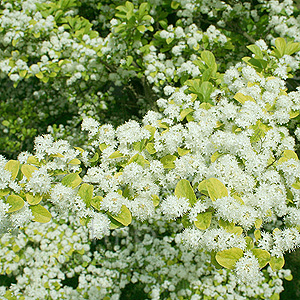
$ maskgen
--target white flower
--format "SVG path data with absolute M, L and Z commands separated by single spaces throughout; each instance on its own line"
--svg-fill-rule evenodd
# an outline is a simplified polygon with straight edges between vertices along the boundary
M 259 284 L 263 278 L 262 274 L 259 271 L 260 269 L 258 261 L 256 257 L 250 251 L 246 251 L 243 257 L 238 260 L 235 265 L 235 271 L 238 279 L 243 282 L 253 284 Z
M 175 219 L 184 215 L 191 207 L 188 199 L 183 197 L 178 198 L 178 197 L 174 195 L 171 195 L 167 197 L 162 201 L 160 208 L 163 214 L 169 219 Z
M 26 185 L 26 189 L 29 191 L 30 191 L 35 195 L 36 193 L 43 194 L 48 192 L 51 188 L 51 178 L 46 169 L 41 167 L 41 168 L 33 172 L 32 175 Z
M 101 213 L 95 213 L 92 219 L 88 224 L 88 227 L 90 231 L 90 238 L 102 239 L 104 236 L 109 235 L 110 231 L 109 227 L 111 222 L 107 216 Z
M 110 192 L 102 199 L 101 203 L 101 207 L 102 209 L 110 212 L 116 215 L 120 213 L 122 206 L 124 203 L 124 198 L 123 196 L 116 192 Z

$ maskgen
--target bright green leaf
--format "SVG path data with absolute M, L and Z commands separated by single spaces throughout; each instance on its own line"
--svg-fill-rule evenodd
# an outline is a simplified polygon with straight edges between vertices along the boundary
M 20 162 L 16 160 L 9 160 L 5 165 L 5 169 L 11 172 L 11 177 L 13 180 L 17 177 L 18 171 L 19 173 Z
M 201 52 L 201 57 L 202 59 L 209 68 L 211 68 L 215 66 L 215 58 L 212 52 L 205 50 Z
M 285 53 L 286 47 L 286 42 L 284 38 L 279 37 L 279 38 L 276 39 L 275 42 L 276 49 L 279 51 L 280 57 L 277 58 L 281 58 Z
M 192 112 L 195 110 L 192 108 L 188 108 L 184 109 L 183 111 L 181 111 L 180 115 L 181 119 L 180 119 L 181 121 L 185 119 L 184 118 Z
M 188 149 L 183 149 L 179 147 L 177 149 L 179 156 L 183 156 L 187 154 L 192 150 Z
M 224 154 L 217 151 L 211 156 L 211 161 L 212 163 L 216 161 L 217 159 L 223 155 L 224 155 Z
M 72 187 L 73 189 L 77 187 L 82 181 L 82 178 L 77 174 L 79 173 L 71 173 L 73 174 L 69 174 L 64 177 L 63 178 L 61 182 L 64 185 L 68 187 Z
M 216 257 L 217 262 L 222 266 L 229 269 L 233 269 L 236 263 L 243 255 L 243 251 L 239 248 L 233 247 L 233 248 L 217 252 Z
M 40 223 L 46 223 L 50 221 L 52 217 L 50 212 L 45 208 L 42 206 L 38 204 L 39 205 L 35 205 L 28 207 L 30 208 L 32 213 L 34 217 L 34 219 L 33 220 Z
M 192 206 L 196 201 L 196 196 L 194 191 L 189 181 L 185 179 L 181 179 L 177 184 L 175 190 L 175 194 L 178 198 L 183 197 L 187 198 Z
M 284 257 L 283 256 L 279 257 L 271 256 L 270 261 L 269 263 L 273 271 L 276 271 L 282 269 L 285 263 Z
M 144 164 L 149 164 L 149 161 L 144 158 L 141 154 L 138 153 L 136 154 L 129 160 L 127 164 L 129 165 L 131 163 L 135 162 L 143 167 L 146 165 Z
M 210 197 L 212 201 L 215 201 L 217 199 L 228 196 L 228 192 L 226 187 L 225 186 L 222 182 L 215 178 L 210 178 L 206 180 L 206 188 Z
M 200 213 L 197 215 L 197 219 L 198 220 L 194 221 L 195 226 L 200 229 L 203 230 L 204 230 L 210 227 L 212 216 L 212 212 L 203 212 L 205 213 Z
M 251 52 L 255 54 L 256 58 L 261 59 L 263 59 L 263 55 L 261 50 L 257 45 L 253 44 L 253 45 L 246 46 Z
M 255 102 L 254 98 L 248 95 L 245 95 L 239 92 L 238 93 L 237 92 L 233 98 L 242 104 L 243 104 L 247 101 L 250 101 Z
M 155 207 L 158 206 L 158 205 L 160 201 L 158 196 L 154 194 L 150 197 L 152 197 L 153 204 Z
M 104 198 L 100 196 L 96 196 L 91 199 L 91 204 L 96 210 L 100 211 L 101 209 L 101 203 L 103 199 Z
M 14 212 L 20 210 L 24 205 L 24 201 L 20 196 L 16 195 L 9 195 L 6 202 L 11 206 L 8 211 L 8 213 Z
M 254 255 L 258 260 L 260 268 L 262 268 L 268 264 L 270 260 L 270 253 L 268 251 L 260 249 L 253 249 L 251 250 Z
M 121 153 L 119 152 L 121 151 L 116 150 L 118 151 L 116 151 L 109 156 L 110 159 L 123 158 L 125 157 L 125 155 Z
M 125 226 L 127 226 L 132 222 L 132 218 L 130 210 L 124 205 L 122 205 L 121 212 L 117 215 L 112 215 L 112 219 L 113 218 L 117 221 Z
M 288 43 L 287 47 L 286 48 L 285 54 L 290 55 L 291 55 L 296 52 L 300 51 L 300 43 L 298 42 L 296 43 Z
M 94 189 L 93 185 L 85 183 L 83 183 L 80 187 L 78 191 L 78 195 L 82 198 L 87 206 L 88 208 L 91 204 L 91 200 L 93 196 L 93 189 Z
M 157 153 L 156 152 L 156 150 L 154 146 L 154 143 L 148 143 L 146 146 L 147 151 L 151 154 Z
M 25 177 L 29 180 L 31 177 L 34 171 L 35 171 L 39 169 L 34 166 L 30 165 L 22 165 L 21 167 L 21 171 Z
M 36 205 L 40 203 L 42 199 L 42 195 L 36 194 L 37 195 L 33 195 L 32 193 L 29 193 L 25 194 L 27 202 L 31 205 Z
M 77 165 L 81 164 L 81 161 L 79 159 L 73 159 L 68 163 L 73 165 Z
M 165 169 L 171 169 L 175 167 L 175 165 L 174 161 L 175 161 L 177 157 L 173 155 L 167 155 L 160 159 L 160 160 L 163 165 Z

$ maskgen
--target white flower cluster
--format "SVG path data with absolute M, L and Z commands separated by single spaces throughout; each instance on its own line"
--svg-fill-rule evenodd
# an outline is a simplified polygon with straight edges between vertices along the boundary
M 212 25 L 204 32 L 201 31 L 196 24 L 192 24 L 183 28 L 180 26 L 175 27 L 171 24 L 165 29 L 157 33 L 157 37 L 162 44 L 166 47 L 169 47 L 173 57 L 169 57 L 163 53 L 156 47 L 152 45 L 149 48 L 149 52 L 144 57 L 145 64 L 146 68 L 145 73 L 149 82 L 159 86 L 166 82 L 170 83 L 178 80 L 181 78 L 194 78 L 200 74 L 199 68 L 192 62 L 197 59 L 197 51 L 203 50 L 203 39 L 209 39 L 209 45 L 208 49 L 212 49 L 216 46 L 219 46 L 225 44 L 227 40 L 226 36 L 219 31 L 216 27 Z

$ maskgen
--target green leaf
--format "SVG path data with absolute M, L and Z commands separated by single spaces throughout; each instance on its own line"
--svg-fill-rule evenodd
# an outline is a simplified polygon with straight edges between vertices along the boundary
M 179 156 L 183 156 L 187 154 L 192 150 L 188 149 L 183 149 L 179 147 L 177 149 Z
M 181 179 L 177 184 L 175 190 L 175 194 L 178 198 L 183 197 L 187 198 L 192 206 L 196 201 L 196 196 L 194 191 L 189 181 L 185 179 Z
M 27 74 L 29 72 L 26 70 L 20 70 L 19 73 L 20 76 L 24 78 Z
M 154 133 L 155 135 L 156 128 L 150 125 L 147 125 L 143 127 L 145 128 L 145 129 L 149 131 L 151 135 L 149 139 L 150 142 L 154 137 Z
M 258 229 L 260 228 L 263 222 L 264 221 L 260 218 L 257 218 L 255 222 L 255 228 Z
M 33 220 L 40 223 L 46 223 L 50 221 L 52 217 L 50 212 L 45 208 L 42 206 L 38 204 L 39 205 L 34 205 L 29 207 L 31 210 L 34 217 L 34 219 Z
M 261 50 L 257 45 L 253 44 L 253 45 L 246 46 L 251 52 L 255 54 L 255 57 L 259 59 L 263 59 L 263 55 Z
M 112 159 L 121 158 L 127 157 L 123 154 L 119 152 L 121 151 L 118 150 L 116 151 L 109 156 L 108 158 Z
M 104 198 L 100 196 L 96 196 L 91 199 L 91 203 L 92 207 L 94 207 L 96 210 L 100 211 L 101 209 L 101 203 L 103 199 Z
M 31 177 L 33 172 L 39 169 L 34 166 L 30 165 L 22 165 L 21 167 L 21 171 L 25 177 L 29 180 Z
M 206 183 L 206 188 L 209 195 L 212 201 L 214 201 L 217 199 L 228 196 L 228 192 L 226 187 L 225 186 L 222 182 L 215 178 L 209 178 L 211 179 L 207 179 L 205 185 Z
M 79 173 L 71 173 L 73 174 L 69 174 L 64 177 L 63 178 L 61 182 L 64 185 L 68 187 L 75 188 L 82 182 L 82 178 L 77 174 Z
M 11 178 L 14 180 L 16 178 L 19 171 L 20 163 L 18 160 L 9 160 L 6 164 L 4 168 L 7 170 L 11 172 Z
M 296 189 L 300 189 L 300 181 L 297 180 L 293 185 L 292 183 L 292 187 Z
M 137 30 L 142 33 L 144 33 L 146 29 L 147 28 L 143 25 L 139 25 L 138 27 L 137 25 Z
M 202 59 L 209 68 L 214 68 L 216 64 L 215 62 L 215 58 L 212 52 L 205 50 L 201 52 L 201 57 Z
M 258 120 L 255 125 L 250 126 L 250 128 L 254 130 L 254 132 L 252 136 L 250 137 L 250 141 L 251 143 L 255 143 L 259 141 L 264 137 L 266 132 L 272 128 L 272 127 L 269 126 L 264 124 L 259 120 Z
M 222 269 L 222 266 L 217 262 L 216 257 L 216 253 L 217 252 L 213 251 L 209 254 L 211 254 L 211 264 L 217 268 L 218 269 Z
M 298 156 L 297 155 L 294 151 L 290 150 L 284 150 L 283 157 L 285 157 L 289 159 L 292 159 L 299 160 Z
M 142 140 L 138 142 L 133 143 L 133 146 L 134 150 L 141 152 L 145 149 L 147 140 L 145 139 Z
M 233 248 L 217 252 L 216 257 L 217 262 L 222 266 L 229 269 L 233 269 L 236 263 L 243 255 L 243 251 L 239 248 L 233 247 Z
M 41 163 L 40 162 L 35 156 L 29 156 L 27 160 L 28 165 L 29 164 L 32 164 L 38 166 L 40 166 Z
M 93 189 L 94 189 L 93 185 L 87 184 L 88 183 L 83 183 L 80 187 L 78 191 L 78 195 L 82 198 L 87 206 L 88 207 L 90 207 L 92 198 L 93 196 Z
M 249 236 L 247 236 L 245 237 L 246 243 L 246 249 L 249 250 L 253 249 L 254 245 L 253 239 Z
M 142 17 L 148 9 L 148 3 L 144 2 L 143 4 L 142 2 L 139 8 L 139 17 Z
M 108 147 L 105 143 L 101 143 L 99 146 L 99 149 L 102 153 L 103 151 L 104 150 Z
M 259 240 L 261 237 L 261 231 L 258 229 L 257 228 L 254 232 L 254 236 L 256 240 Z
M 168 44 L 173 43 L 171 42 L 175 39 L 170 37 L 166 39 L 166 43 Z
M 269 263 L 270 259 L 270 253 L 268 251 L 260 249 L 253 249 L 251 250 L 254 255 L 258 260 L 260 268 L 262 268 L 266 266 Z
M 217 151 L 211 156 L 211 161 L 212 163 L 216 161 L 217 159 L 223 155 L 224 155 L 224 154 Z
M 10 123 L 8 120 L 3 120 L 2 123 L 2 125 L 6 126 L 4 127 L 9 127 Z
M 275 41 L 276 50 L 277 49 L 280 55 L 281 56 L 277 58 L 281 58 L 285 53 L 286 47 L 286 42 L 284 38 L 279 37 L 279 39 L 278 37 Z
M 237 92 L 233 98 L 242 104 L 243 104 L 247 101 L 250 101 L 255 102 L 254 98 L 248 95 L 245 95 L 239 92 L 238 93 Z
M 16 195 L 9 195 L 6 202 L 11 206 L 8 211 L 8 213 L 14 212 L 20 210 L 24 205 L 24 201 L 20 196 Z
M 99 158 L 99 156 L 98 152 L 96 152 L 93 157 L 88 161 L 93 162 L 97 162 Z
M 180 115 L 181 119 L 180 119 L 181 121 L 185 119 L 184 118 L 192 112 L 195 110 L 192 108 L 188 108 L 184 109 L 183 111 L 181 111 Z
M 277 293 L 275 293 L 271 295 L 269 299 L 272 300 L 280 300 L 280 295 Z
M 40 79 L 42 79 L 44 76 L 42 72 L 39 72 L 35 74 L 36 77 Z
M 177 157 L 173 155 L 167 155 L 160 159 L 160 160 L 163 165 L 165 169 L 171 169 L 175 167 L 175 165 L 174 161 L 175 161 Z
M 273 271 L 276 271 L 282 269 L 283 265 L 284 267 L 285 261 L 283 256 L 279 257 L 271 256 L 270 261 L 269 263 Z
M 6 195 L 10 193 L 10 189 L 8 188 L 0 190 L 0 197 L 6 196 Z
M 210 102 L 210 96 L 213 90 L 213 86 L 210 82 L 206 81 L 205 81 L 201 84 L 200 89 L 200 93 L 203 97 L 203 101 L 206 102 Z
M 285 278 L 288 282 L 289 281 L 293 280 L 293 275 L 291 274 L 284 277 L 284 280 Z
M 294 151 L 290 150 L 284 150 L 282 157 L 279 159 L 277 163 L 280 164 L 284 162 L 289 160 L 290 159 L 295 159 L 296 161 L 299 160 L 299 159 L 297 155 Z
M 298 42 L 296 43 L 288 43 L 287 47 L 286 48 L 285 54 L 290 55 L 291 55 L 296 52 L 300 51 L 300 43 Z
M 42 199 L 42 195 L 36 194 L 37 195 L 33 195 L 32 193 L 29 193 L 25 194 L 27 202 L 31 205 L 36 205 L 40 203 Z
M 126 65 L 129 66 L 131 65 L 133 61 L 133 57 L 131 56 L 127 56 L 126 61 Z
M 154 194 L 150 196 L 152 197 L 153 204 L 155 207 L 159 205 L 160 200 L 158 196 Z
M 124 205 L 122 205 L 121 212 L 117 215 L 111 215 L 113 219 L 114 219 L 120 223 L 125 226 L 127 226 L 132 222 L 132 218 L 130 210 Z
M 172 1 L 171 4 L 171 8 L 175 10 L 179 7 L 180 3 L 176 2 L 177 1 Z
M 156 150 L 154 146 L 154 143 L 148 143 L 146 146 L 147 151 L 151 154 L 157 153 L 156 152 Z
M 143 167 L 146 165 L 144 164 L 149 164 L 149 161 L 144 158 L 141 154 L 138 153 L 136 154 L 128 161 L 127 165 L 128 165 L 133 162 L 135 162 Z
M 200 229 L 203 230 L 204 230 L 210 227 L 212 216 L 212 212 L 206 212 L 202 213 L 199 213 L 197 216 L 197 221 L 194 221 L 195 226 Z
M 293 111 L 293 110 L 289 112 L 290 118 L 291 119 L 296 118 L 300 113 L 299 111 Z
M 81 163 L 81 161 L 80 160 L 75 158 L 76 159 L 72 159 L 69 163 L 69 164 L 76 165 L 80 165 Z

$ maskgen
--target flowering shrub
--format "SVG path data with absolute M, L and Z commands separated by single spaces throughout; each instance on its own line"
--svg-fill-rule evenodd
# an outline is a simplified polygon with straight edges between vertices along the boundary
M 149 224 L 134 222 L 130 228 L 116 229 L 109 238 L 97 243 L 91 241 L 86 227 L 76 225 L 75 219 L 70 216 L 62 221 L 43 224 L 37 228 L 33 222 L 16 235 L 5 233 L 1 239 L 1 258 L 0 268 L 2 273 L 8 274 L 10 281 L 0 287 L 0 295 L 6 299 L 62 299 L 124 299 L 126 291 L 132 291 L 133 287 L 139 292 L 139 299 L 182 299 L 214 299 L 218 297 L 226 297 L 230 299 L 255 299 L 277 295 L 283 290 L 282 281 L 283 277 L 291 279 L 291 275 L 289 270 L 272 271 L 270 267 L 263 271 L 263 282 L 258 286 L 247 286 L 239 281 L 228 271 L 209 266 L 210 256 L 202 252 L 186 249 L 183 245 L 176 242 L 175 234 L 180 231 L 182 226 L 176 223 L 168 224 L 160 219 L 152 220 Z
M 49 134 L 35 139 L 35 154 L 21 153 L 17 160 L 1 160 L 2 225 L 8 228 L 22 227 L 30 220 L 45 222 L 51 220 L 51 213 L 41 204 L 49 203 L 61 214 L 71 212 L 81 219 L 82 224 L 86 224 L 92 237 L 100 239 L 109 234 L 109 230 L 129 225 L 133 217 L 141 221 L 150 220 L 157 215 L 166 220 L 180 220 L 185 229 L 178 237 L 192 249 L 201 249 L 211 253 L 213 262 L 216 266 L 234 270 L 242 282 L 259 283 L 263 280 L 260 270 L 269 264 L 273 271 L 280 270 L 284 264 L 283 254 L 298 247 L 300 242 L 299 223 L 299 159 L 294 151 L 295 141 L 287 128 L 291 119 L 298 116 L 300 105 L 299 91 L 287 92 L 283 78 L 288 75 L 277 71 L 283 57 L 286 62 L 285 72 L 295 67 L 292 54 L 299 49 L 299 43 L 286 43 L 284 39 L 278 37 L 273 51 L 268 50 L 261 42 L 248 47 L 254 54 L 252 58 L 244 58 L 245 63 L 239 63 L 222 74 L 218 73 L 214 57 L 211 52 L 203 51 L 199 59 L 194 62 L 203 72 L 199 78 L 187 81 L 187 86 L 177 89 L 170 87 L 163 89 L 168 98 L 156 101 L 162 112 L 149 111 L 145 116 L 142 125 L 135 121 L 129 121 L 115 130 L 111 125 L 100 125 L 96 120 L 88 119 L 83 120 L 82 128 L 89 131 L 90 153 L 78 147 L 72 148 L 66 141 L 60 140 L 55 142 Z
M 299 123 L 300 89 L 288 90 L 289 80 L 299 72 L 299 38 L 296 33 L 298 29 L 291 1 L 259 1 L 257 5 L 219 2 L 165 1 L 161 7 L 154 0 L 149 4 L 137 2 L 116 3 L 95 7 L 114 15 L 109 24 L 103 19 L 90 21 L 78 15 L 79 2 L 73 1 L 46 2 L 18 1 L 5 1 L 1 17 L 1 36 L 6 49 L 1 49 L 2 82 L 14 81 L 15 88 L 30 83 L 27 95 L 36 95 L 42 106 L 51 103 L 49 111 L 56 107 L 56 100 L 49 96 L 48 89 L 61 90 L 55 97 L 63 96 L 61 103 L 64 108 L 73 103 L 70 111 L 76 126 L 83 117 L 81 134 L 73 127 L 69 140 L 56 138 L 57 127 L 49 128 L 54 133 L 35 137 L 34 152 L 21 152 L 16 160 L 0 157 L 0 224 L 2 232 L 22 228 L 34 221 L 45 223 L 50 221 L 53 213 L 59 217 L 75 216 L 88 229 L 90 238 L 102 239 L 118 228 L 129 226 L 133 221 L 170 223 L 168 233 L 182 254 L 181 242 L 189 249 L 191 257 L 201 264 L 210 254 L 212 267 L 207 266 L 209 272 L 219 272 L 225 285 L 228 276 L 231 285 L 240 284 L 237 295 L 244 297 L 270 297 L 260 290 L 254 295 L 244 289 L 245 285 L 256 286 L 264 285 L 273 276 L 279 276 L 284 263 L 284 253 L 300 246 L 300 213 L 299 209 L 300 185 L 298 150 L 296 139 L 300 139 Z M 113 103 L 118 96 L 118 89 L 124 91 L 121 98 L 130 96 L 145 105 L 147 111 L 141 121 L 132 119 L 115 128 L 112 124 L 104 124 L 99 120 L 98 111 L 109 106 L 108 97 Z M 214 298 L 192 280 L 188 282 L 189 289 L 182 292 L 179 273 L 172 280 L 156 278 L 157 287 L 151 293 L 153 299 L 170 292 L 170 297 L 190 297 L 194 300 L 201 294 Z M 251 35 L 244 31 L 243 38 L 237 43 L 240 31 L 226 26 L 238 16 L 239 21 L 250 19 Z M 145 293 L 149 293 L 153 282 L 146 271 L 130 278 L 144 283 Z M 209 23 L 222 16 L 217 28 L 211 24 L 204 29 L 195 20 L 204 22 L 201 13 Z M 93 23 L 107 33 L 107 37 L 100 37 L 98 32 L 91 29 Z M 23 124 L 21 119 L 16 123 L 4 119 L 1 125 L 11 128 L 9 124 Z M 107 98 L 102 102 L 94 95 L 105 90 Z M 19 100 L 22 95 L 14 93 L 7 106 Z M 173 10 L 177 11 L 175 21 L 169 25 L 168 18 Z M 77 96 L 87 89 L 90 93 L 84 98 Z M 243 39 L 255 42 L 245 48 Z M 119 293 L 116 287 L 103 293 Z M 263 33 L 267 34 L 265 40 L 256 38 Z M 62 288 L 60 275 L 55 285 Z M 164 243 L 163 248 L 173 251 L 171 246 Z M 254 23 L 269 25 L 262 29 Z M 229 293 L 227 287 L 217 293 Z M 147 262 L 136 258 L 135 264 Z M 166 15 L 162 13 L 164 6 L 168 7 Z M 268 18 L 264 17 L 263 11 L 268 11 Z M 72 256 L 73 251 L 61 254 Z M 44 115 L 37 109 L 36 116 Z M 229 47 L 231 54 L 224 54 Z M 58 115 L 64 112 L 58 107 Z M 33 91 L 37 86 L 41 92 Z

